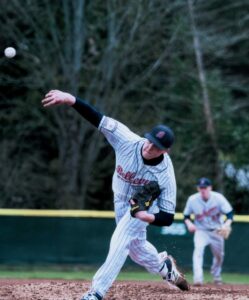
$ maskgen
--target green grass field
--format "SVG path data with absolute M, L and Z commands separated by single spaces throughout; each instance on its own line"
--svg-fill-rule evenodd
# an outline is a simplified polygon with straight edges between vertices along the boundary
M 21 267 L 6 267 L 2 266 L 0 269 L 0 278 L 3 279 L 56 279 L 79 280 L 91 280 L 96 270 L 87 268 L 83 269 L 72 267 L 72 269 L 63 269 L 56 267 L 52 268 L 40 267 L 25 268 Z M 161 280 L 159 276 L 156 276 L 144 271 L 130 270 L 124 270 L 118 275 L 118 280 L 139 280 L 156 281 Z M 249 284 L 249 274 L 223 273 L 223 278 L 224 282 L 228 283 L 243 284 Z M 208 272 L 205 272 L 205 282 L 212 282 L 212 278 Z M 191 284 L 192 281 L 192 273 L 190 272 L 185 275 Z

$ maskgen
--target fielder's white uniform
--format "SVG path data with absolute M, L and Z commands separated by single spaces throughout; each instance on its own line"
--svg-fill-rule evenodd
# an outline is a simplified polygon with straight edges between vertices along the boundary
M 223 223 L 222 215 L 232 212 L 232 208 L 227 199 L 221 194 L 212 190 L 210 193 L 210 198 L 206 201 L 204 201 L 199 193 L 190 196 L 187 201 L 183 214 L 186 216 L 193 214 L 195 218 L 194 223 L 197 229 L 194 235 L 193 269 L 194 279 L 194 283 L 203 283 L 203 259 L 205 247 L 209 244 L 213 255 L 213 260 L 211 268 L 211 273 L 215 281 L 221 281 L 221 273 L 224 254 L 224 238 L 223 238 L 215 232 Z
M 119 273 L 128 255 L 138 264 L 145 267 L 149 272 L 166 276 L 167 272 L 167 267 L 160 260 L 157 251 L 153 245 L 146 240 L 146 231 L 147 223 L 131 217 L 129 201 L 136 186 L 143 185 L 151 181 L 157 181 L 161 190 L 161 194 L 148 211 L 156 213 L 160 210 L 173 214 L 175 213 L 176 199 L 176 184 L 173 166 L 170 158 L 168 154 L 164 154 L 164 158 L 162 162 L 155 166 L 145 165 L 142 158 L 141 152 L 145 139 L 140 137 L 132 132 L 123 124 L 111 118 L 104 116 L 99 125 L 99 129 L 105 136 L 114 149 L 116 156 L 116 163 L 112 186 L 114 194 L 114 201 L 115 215 L 117 226 L 112 236 L 108 255 L 105 262 L 95 275 L 93 279 L 92 290 L 103 297 Z

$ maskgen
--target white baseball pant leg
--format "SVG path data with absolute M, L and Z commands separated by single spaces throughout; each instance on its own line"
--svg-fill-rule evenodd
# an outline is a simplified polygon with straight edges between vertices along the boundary
M 137 238 L 137 239 L 131 241 L 129 255 L 133 261 L 142 266 L 149 272 L 153 274 L 161 274 L 160 271 L 165 263 L 161 263 L 159 259 L 159 255 L 157 250 L 151 243 L 146 240 L 146 232 L 142 232 L 142 236 Z
M 209 243 L 209 236 L 207 231 L 201 230 L 197 230 L 194 235 L 194 243 L 193 262 L 193 279 L 194 283 L 203 283 L 204 276 L 203 275 L 203 261 L 205 248 Z
M 224 238 L 220 236 L 216 233 L 215 232 L 211 232 L 210 235 L 210 247 L 213 255 L 213 259 L 211 269 L 211 273 L 213 277 L 213 279 L 218 281 L 222 280 L 221 276 L 222 266 L 224 258 Z
M 97 272 L 93 278 L 92 286 L 92 290 L 99 293 L 102 296 L 104 296 L 116 278 L 125 262 L 126 259 L 129 253 L 129 249 L 131 240 L 136 239 L 141 231 L 145 230 L 147 223 L 141 221 L 137 219 L 131 217 L 128 209 L 126 213 L 123 217 L 119 222 L 115 230 L 111 239 L 109 251 L 108 255 L 105 262 Z
M 163 268 L 161 273 L 158 272 L 162 269 L 163 265 L 159 259 L 158 252 L 156 248 L 152 244 L 146 240 L 147 238 L 147 232 L 145 226 L 144 230 L 139 233 L 137 238 L 132 239 L 129 248 L 129 255 L 134 262 L 144 267 L 149 272 L 153 274 L 159 274 L 162 276 L 166 276 L 165 272 L 168 271 Z M 115 212 L 116 224 L 120 221 L 123 215 L 128 211 L 130 211 L 130 205 L 121 198 L 123 200 L 119 201 L 119 197 L 115 196 Z

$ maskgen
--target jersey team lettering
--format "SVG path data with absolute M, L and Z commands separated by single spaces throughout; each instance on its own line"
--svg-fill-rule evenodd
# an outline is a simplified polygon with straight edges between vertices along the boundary
M 213 207 L 208 210 L 202 210 L 204 211 L 200 214 L 196 214 L 196 219 L 199 221 L 203 220 L 206 217 L 210 217 L 212 220 L 217 221 L 219 220 L 220 216 L 221 215 L 219 210 L 218 207 Z
M 116 171 L 118 175 L 119 178 L 123 180 L 132 184 L 140 185 L 144 185 L 150 183 L 150 180 L 149 180 L 142 178 L 135 178 L 136 174 L 135 172 L 129 172 L 131 171 L 125 172 L 122 167 L 123 166 L 118 165 L 116 169 Z

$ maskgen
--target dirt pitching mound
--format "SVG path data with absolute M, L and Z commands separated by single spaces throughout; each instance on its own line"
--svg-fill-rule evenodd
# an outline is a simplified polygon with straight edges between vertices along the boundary
M 183 292 L 169 286 L 163 282 L 131 281 L 117 281 L 112 287 L 104 299 L 109 300 L 170 300 L 174 299 L 181 300 L 207 300 L 219 299 L 230 300 L 242 300 L 249 299 L 249 285 L 234 285 L 226 284 L 219 286 L 210 284 L 198 287 L 191 286 L 190 292 Z M 0 300 L 80 300 L 83 294 L 87 291 L 90 286 L 90 281 L 40 280 L 10 280 L 0 280 Z

